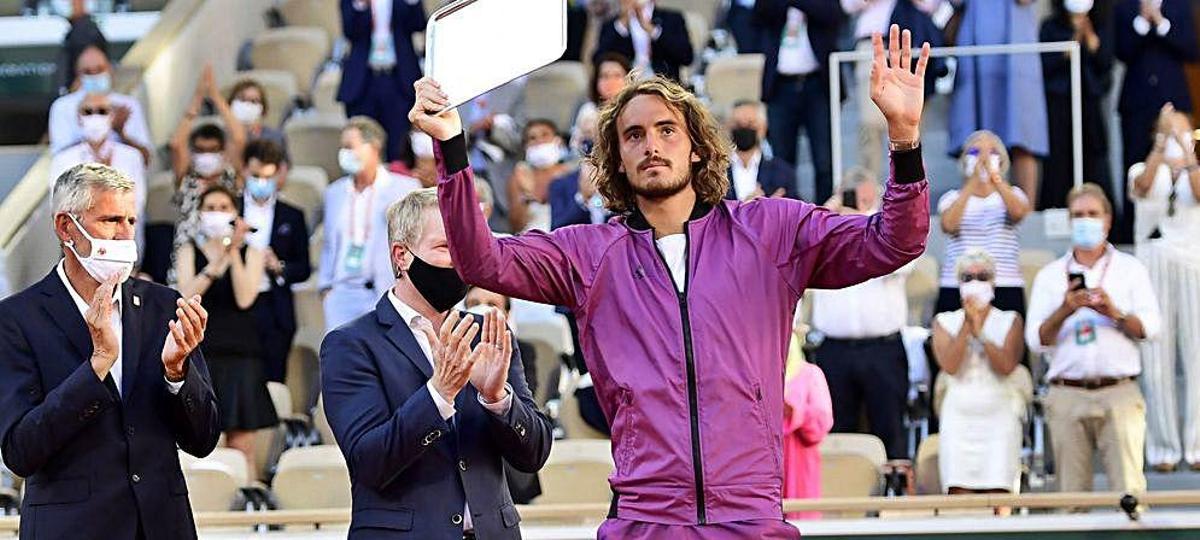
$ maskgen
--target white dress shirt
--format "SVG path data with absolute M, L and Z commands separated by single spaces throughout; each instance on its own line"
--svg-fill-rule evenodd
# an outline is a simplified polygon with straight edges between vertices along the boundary
M 825 335 L 837 339 L 863 339 L 883 337 L 899 332 L 907 324 L 908 308 L 905 284 L 908 276 L 912 271 L 915 263 L 910 263 L 891 274 L 875 278 L 853 286 L 836 290 L 812 290 L 813 298 L 812 327 Z
M 390 302 L 400 316 L 408 325 L 414 337 L 425 356 L 432 366 L 434 362 L 431 344 L 425 333 L 419 329 L 424 317 L 397 297 L 390 289 L 387 295 Z M 495 403 L 488 403 L 484 401 L 481 395 L 477 395 L 477 401 L 488 411 L 498 416 L 504 416 L 511 410 L 513 395 L 511 386 L 507 386 L 507 396 Z M 439 411 L 443 420 L 449 421 L 456 412 L 454 404 L 445 400 L 438 391 L 434 388 L 432 380 L 427 382 L 426 387 Z M 464 530 L 473 530 L 473 522 L 468 504 L 464 509 Z
M 118 337 L 118 344 L 117 357 L 109 371 L 119 393 L 122 393 L 123 363 L 123 351 L 124 347 L 123 340 L 122 305 L 120 294 L 121 289 L 118 287 L 114 289 L 113 298 L 114 307 L 111 317 L 111 325 L 114 332 Z M 60 260 L 56 268 L 56 272 L 71 296 L 82 317 L 86 320 L 89 303 L 73 287 L 65 273 L 64 261 Z M 185 381 L 173 382 L 164 377 L 168 390 L 172 394 L 178 394 Z
M 897 0 L 840 0 L 841 7 L 847 15 L 856 15 L 854 37 L 859 40 L 870 38 L 876 32 L 886 34 Z
M 144 210 L 147 194 L 146 168 L 140 152 L 132 147 L 110 139 L 103 144 L 98 151 L 94 152 L 89 144 L 82 142 L 70 146 L 54 154 L 51 162 L 49 184 L 52 188 L 60 175 L 76 165 L 94 162 L 106 162 L 110 166 L 128 176 L 134 182 L 135 204 L 139 215 Z
M 651 64 L 652 41 L 658 40 L 662 32 L 661 27 L 654 26 L 652 33 L 648 33 L 642 26 L 638 20 L 631 19 L 628 25 L 624 24 L 619 17 L 614 23 L 615 28 L 620 36 L 630 36 L 635 53 L 633 60 L 634 68 L 640 70 L 643 75 L 648 77 L 654 73 Z M 641 9 L 646 20 L 651 20 L 654 9 L 654 2 L 647 2 Z
M 1048 380 L 1133 377 L 1141 373 L 1140 353 L 1136 342 L 1118 329 L 1116 322 L 1089 308 L 1081 308 L 1066 319 L 1056 338 L 1056 345 L 1042 346 L 1039 334 L 1040 326 L 1062 305 L 1068 286 L 1068 272 L 1083 272 L 1088 288 L 1101 288 L 1107 293 L 1117 310 L 1136 316 L 1142 323 L 1147 339 L 1154 339 L 1161 330 L 1161 318 L 1155 293 L 1146 267 L 1135 257 L 1116 250 L 1110 244 L 1106 255 L 1089 268 L 1078 263 L 1070 253 L 1048 265 L 1039 272 L 1034 282 L 1027 314 L 1026 341 L 1032 351 L 1046 353 L 1049 359 Z
M 259 203 L 247 191 L 244 195 L 243 212 L 243 218 L 254 230 L 247 235 L 246 244 L 251 247 L 261 250 L 269 249 L 275 211 L 276 197 L 272 197 L 265 202 Z M 271 282 L 271 275 L 264 270 L 259 292 L 265 292 L 270 290 Z
M 78 109 L 86 93 L 80 90 L 61 96 L 52 103 L 49 114 L 49 135 L 51 152 L 58 152 L 84 140 L 82 129 L 78 120 Z M 130 113 L 125 125 L 125 134 L 129 139 L 146 148 L 153 148 L 145 116 L 139 101 L 131 96 L 110 92 L 107 96 L 112 107 L 124 107 L 129 109 Z M 119 137 L 115 132 L 110 135 L 110 141 L 119 142 Z
M 731 176 L 736 198 L 740 201 L 746 200 L 759 188 L 758 175 L 762 157 L 761 151 L 756 150 L 749 161 L 743 164 L 739 155 L 736 152 L 731 158 Z
M 783 75 L 804 75 L 816 71 L 820 66 L 812 47 L 807 30 L 807 23 L 805 14 L 797 8 L 789 7 L 787 11 L 787 20 L 782 38 L 777 64 L 777 71 Z

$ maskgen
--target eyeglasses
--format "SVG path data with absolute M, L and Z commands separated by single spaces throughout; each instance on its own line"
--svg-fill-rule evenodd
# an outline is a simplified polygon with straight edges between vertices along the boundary
M 990 273 L 982 272 L 977 273 L 965 273 L 959 276 L 961 283 L 966 283 L 974 281 L 981 281 L 988 282 L 992 281 L 993 277 Z
M 82 116 L 103 115 L 110 115 L 111 109 L 107 107 L 85 107 L 80 110 Z

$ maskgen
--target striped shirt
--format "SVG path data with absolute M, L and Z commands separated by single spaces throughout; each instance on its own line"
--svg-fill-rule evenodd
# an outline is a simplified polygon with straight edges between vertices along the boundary
M 965 208 L 957 234 L 948 236 L 946 246 L 946 252 L 943 258 L 940 282 L 940 287 L 957 288 L 958 284 L 955 268 L 958 257 L 971 248 L 980 248 L 986 251 L 996 260 L 996 287 L 1023 287 L 1024 283 L 1019 264 L 1019 254 L 1020 248 L 1015 225 L 1009 218 L 1005 204 L 999 192 L 994 192 L 985 197 L 972 196 Z M 938 204 L 938 213 L 943 213 L 951 207 L 961 194 L 958 190 L 951 190 L 941 197 Z M 1022 199 L 1028 199 L 1020 188 L 1012 187 L 1014 193 Z

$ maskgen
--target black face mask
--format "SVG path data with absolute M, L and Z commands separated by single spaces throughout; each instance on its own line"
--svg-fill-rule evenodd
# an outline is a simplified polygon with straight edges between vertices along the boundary
M 469 286 L 462 281 L 455 269 L 436 267 L 428 264 L 414 254 L 412 262 L 408 270 L 408 277 L 418 291 L 439 314 L 448 311 L 465 298 Z
M 731 132 L 731 138 L 737 150 L 743 152 L 748 151 L 756 147 L 759 144 L 757 131 L 753 128 L 745 127 L 736 127 Z

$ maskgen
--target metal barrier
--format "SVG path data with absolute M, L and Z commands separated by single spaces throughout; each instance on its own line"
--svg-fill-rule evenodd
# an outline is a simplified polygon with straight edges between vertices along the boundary
M 1081 61 L 1079 43 L 1074 41 L 946 47 L 931 48 L 930 57 L 954 57 L 1008 54 L 1034 54 L 1060 52 L 1066 52 L 1070 61 L 1072 121 L 1072 140 L 1073 181 L 1076 187 L 1083 183 L 1082 117 Z M 833 192 L 837 190 L 842 178 L 841 111 L 840 106 L 841 78 L 833 75 L 830 79 L 830 99 L 832 155 L 832 170 Z M 871 61 L 874 53 L 868 51 L 840 51 L 829 54 L 830 74 L 840 74 L 840 65 L 844 62 Z

